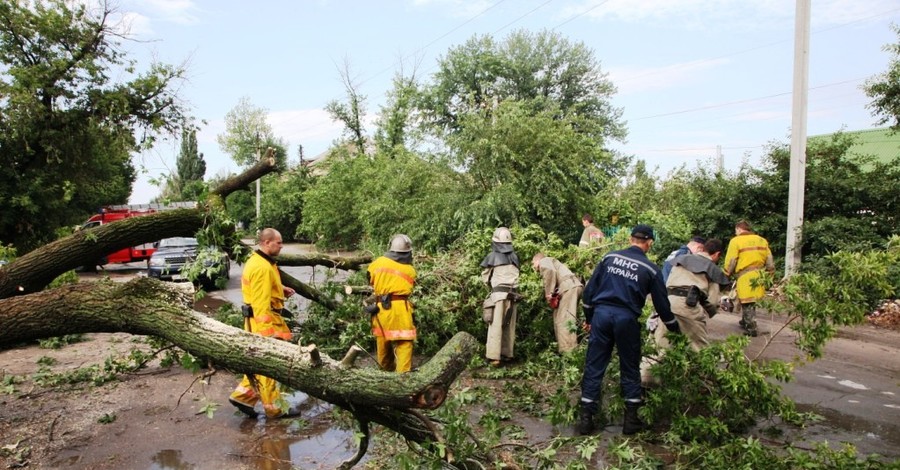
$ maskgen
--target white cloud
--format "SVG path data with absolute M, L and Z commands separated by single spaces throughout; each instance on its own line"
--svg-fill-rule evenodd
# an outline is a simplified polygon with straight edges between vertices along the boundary
M 609 78 L 616 86 L 620 95 L 655 90 L 660 90 L 675 87 L 695 80 L 702 74 L 716 67 L 729 63 L 729 59 L 704 59 L 656 67 L 643 67 L 625 66 L 608 68 Z
M 199 9 L 193 0 L 143 0 L 140 4 L 163 20 L 183 24 L 192 24 L 196 23 L 200 20 L 195 14 Z
M 585 17 L 601 20 L 610 20 L 631 23 L 657 23 L 685 29 L 749 30 L 756 29 L 793 27 L 796 6 L 794 1 L 785 0 L 609 0 L 583 0 L 572 4 L 561 11 L 562 17 L 583 13 Z M 844 24 L 897 9 L 896 0 L 815 0 L 811 11 L 813 28 Z

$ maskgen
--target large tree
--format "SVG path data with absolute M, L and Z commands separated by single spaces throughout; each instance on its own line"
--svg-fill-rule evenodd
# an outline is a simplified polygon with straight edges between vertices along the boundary
M 101 205 L 127 202 L 135 176 L 131 153 L 152 145 L 157 133 L 174 131 L 182 124 L 184 110 L 175 93 L 176 83 L 183 78 L 184 68 L 152 63 L 144 73 L 132 74 L 137 65 L 119 50 L 120 33 L 110 21 L 111 9 L 104 1 L 96 8 L 83 3 L 60 0 L 37 0 L 32 2 L 0 2 L 0 97 L 0 206 L 0 240 L 26 251 L 52 238 L 59 227 L 76 223 Z M 117 81 L 111 77 L 130 76 L 129 80 Z
M 273 129 L 267 120 L 267 109 L 254 105 L 248 97 L 242 97 L 234 108 L 228 111 L 225 117 L 225 131 L 217 136 L 217 141 L 222 151 L 230 155 L 235 162 L 242 166 L 250 166 L 258 160 L 258 152 L 268 147 L 276 149 L 275 156 L 278 166 L 283 168 L 286 161 L 287 144 L 276 136 Z
M 426 121 L 450 133 L 459 130 L 463 116 L 472 113 L 495 108 L 499 102 L 510 100 L 527 102 L 534 114 L 548 110 L 561 117 L 580 118 L 579 131 L 600 140 L 625 138 L 625 129 L 621 119 L 622 110 L 612 107 L 610 100 L 615 88 L 601 68 L 592 51 L 581 42 L 571 42 L 558 33 L 546 30 L 536 33 L 521 30 L 512 33 L 500 42 L 489 36 L 474 37 L 461 46 L 451 49 L 439 62 L 439 69 L 434 75 L 432 84 L 423 87 L 423 98 L 420 105 Z
M 900 131 L 900 39 L 897 44 L 886 44 L 883 49 L 893 55 L 886 71 L 868 80 L 864 87 L 866 94 L 874 100 L 867 106 L 871 109 L 873 115 L 878 118 L 878 124 L 889 124 L 895 131 Z M 892 25 L 894 30 L 900 38 L 900 26 Z

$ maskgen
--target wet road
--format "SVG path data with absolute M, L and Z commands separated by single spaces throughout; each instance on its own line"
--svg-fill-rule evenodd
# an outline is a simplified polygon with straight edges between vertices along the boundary
M 808 441 L 851 442 L 861 454 L 877 453 L 900 458 L 900 332 L 863 325 L 857 327 L 839 329 L 838 335 L 827 344 L 823 358 L 803 364 L 794 369 L 794 381 L 781 385 L 785 394 L 794 400 L 800 411 L 810 411 L 825 417 L 823 422 L 812 424 L 801 433 Z M 752 358 L 765 347 L 762 357 L 788 361 L 803 357 L 793 344 L 794 334 L 789 328 L 784 330 L 766 347 L 769 334 L 762 334 L 753 340 L 747 354 Z M 722 312 L 710 321 L 710 332 L 713 337 L 723 338 L 729 334 L 740 334 L 739 315 Z M 758 314 L 761 332 L 776 332 L 782 325 L 777 319 Z

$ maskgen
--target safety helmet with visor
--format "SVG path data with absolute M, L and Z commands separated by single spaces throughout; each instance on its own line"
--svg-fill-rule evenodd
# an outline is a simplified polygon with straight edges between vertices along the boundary
M 411 252 L 412 248 L 411 239 L 407 235 L 403 234 L 397 234 L 392 237 L 389 247 L 389 251 L 401 253 L 406 253 Z

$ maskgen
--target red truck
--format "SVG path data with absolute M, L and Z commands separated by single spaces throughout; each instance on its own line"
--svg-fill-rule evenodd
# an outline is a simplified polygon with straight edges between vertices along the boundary
M 160 211 L 181 208 L 197 208 L 197 202 L 175 202 L 167 204 L 162 204 L 112 205 L 101 208 L 98 213 L 90 217 L 80 228 L 82 230 L 110 223 L 128 218 L 152 214 Z M 148 260 L 156 249 L 154 243 L 146 243 L 141 245 L 123 249 L 109 254 L 98 264 L 123 263 Z

